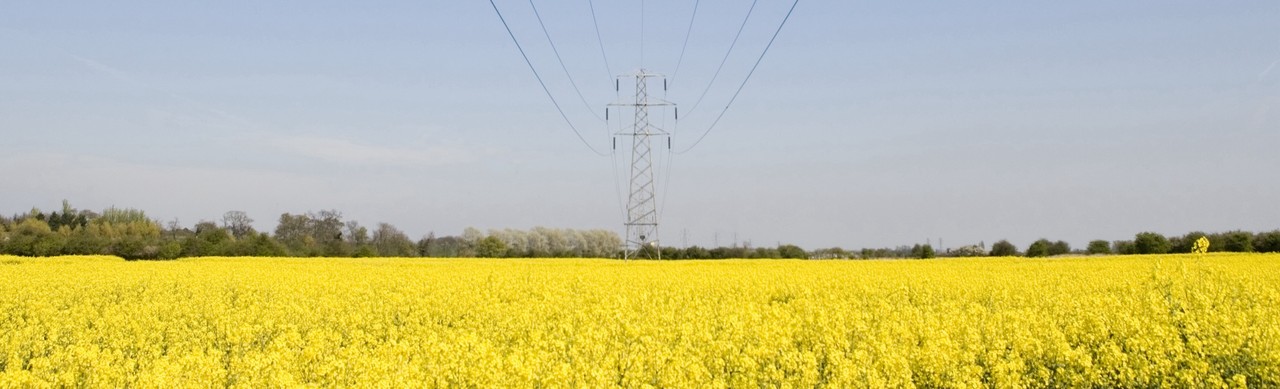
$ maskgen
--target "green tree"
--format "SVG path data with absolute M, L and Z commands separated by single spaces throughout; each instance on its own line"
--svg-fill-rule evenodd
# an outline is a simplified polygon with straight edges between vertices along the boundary
M 84 227 L 72 230 L 63 249 L 63 254 L 74 255 L 84 255 L 109 254 L 109 243 L 104 234 L 102 225 L 98 223 L 90 223 Z
M 1128 240 L 1121 240 L 1113 242 L 1112 250 L 1115 254 L 1128 255 L 1139 254 L 1137 249 L 1134 241 Z
M 158 259 L 161 228 L 157 222 L 147 219 L 139 219 L 120 224 L 114 223 L 110 224 L 114 233 L 110 235 L 109 244 L 109 249 L 111 253 L 126 259 Z
M 286 248 L 266 233 L 257 233 L 245 241 L 247 246 L 246 255 L 269 257 L 274 257 L 287 256 L 288 252 Z
M 1086 250 L 1088 254 L 1094 255 L 1099 254 L 1111 254 L 1111 250 L 1110 243 L 1105 240 L 1092 240 L 1088 245 Z
M 1276 230 L 1274 231 L 1259 233 L 1254 239 L 1253 245 L 1255 250 L 1262 253 L 1271 252 L 1280 252 L 1280 230 Z
M 417 249 L 407 235 L 393 226 L 387 223 L 379 223 L 378 227 L 373 233 L 370 241 L 379 256 L 402 257 L 411 257 L 417 255 Z
M 990 256 L 1015 256 L 1019 255 L 1019 254 L 1016 248 L 1013 244 L 1006 240 L 1001 240 L 994 243 L 991 248 Z
M 923 259 L 934 258 L 936 254 L 931 245 L 927 244 L 923 245 L 917 244 L 911 247 L 910 252 L 910 256 L 913 258 L 918 258 Z
M 702 247 L 696 245 L 685 248 L 683 257 L 687 259 L 711 259 L 711 253 L 706 249 Z
M 319 249 L 314 246 L 315 240 L 311 235 L 310 218 L 306 215 L 295 215 L 287 213 L 283 213 L 278 220 L 274 235 L 278 242 L 284 245 L 292 255 L 299 256 L 314 256 L 319 255 Z
M 194 235 L 187 238 L 182 241 L 181 255 L 184 257 L 196 257 L 240 255 L 232 252 L 232 236 L 227 230 L 218 226 L 214 223 L 209 221 L 203 221 L 198 223 L 194 227 Z
M 1070 245 L 1066 242 L 1062 240 L 1054 242 L 1049 246 L 1048 253 L 1051 256 L 1070 254 L 1071 250 Z
M 1135 235 L 1134 243 L 1135 249 L 1137 254 L 1161 254 L 1168 253 L 1169 249 L 1169 243 L 1166 237 L 1160 234 L 1152 232 L 1144 232 Z
M 7 239 L 4 243 L 4 251 L 12 255 L 36 257 L 57 255 L 61 253 L 63 243 L 57 233 L 51 230 L 48 224 L 43 220 L 33 217 L 28 217 L 17 223 L 7 235 Z
M 346 244 L 352 254 L 357 257 L 371 257 L 377 255 L 376 251 L 370 244 L 370 235 L 367 228 L 360 226 L 358 222 L 353 220 L 345 223 L 346 231 L 345 229 Z
M 760 247 L 753 249 L 745 248 L 745 257 L 750 258 L 775 259 L 784 258 L 777 248 L 765 247 Z
M 1045 257 L 1050 255 L 1050 248 L 1052 244 L 1048 239 L 1039 239 L 1031 244 L 1026 251 L 1026 257 Z
M 1222 247 L 1223 251 L 1234 252 L 1254 252 L 1253 243 L 1254 235 L 1250 232 L 1237 230 L 1224 233 L 1221 234 L 1222 238 Z
M 788 259 L 808 259 L 808 253 L 803 249 L 798 246 L 790 244 L 785 244 L 777 247 L 777 253 L 779 258 Z
M 427 243 L 424 245 L 427 250 L 424 256 L 431 257 L 463 257 L 474 256 L 474 251 L 471 250 L 468 243 L 460 237 L 456 236 L 446 236 L 438 238 L 431 236 Z
M 481 257 L 490 258 L 499 258 L 505 256 L 507 248 L 506 243 L 494 236 L 487 236 L 479 241 L 476 250 L 476 254 Z
M 157 258 L 162 259 L 176 259 L 182 256 L 182 252 L 183 248 L 180 242 L 173 240 L 167 240 L 160 245 L 158 255 L 157 253 Z
M 71 206 L 67 200 L 63 200 L 61 212 L 54 212 L 48 216 L 47 222 L 53 231 L 58 231 L 61 227 L 66 226 L 73 230 L 85 227 L 91 219 L 96 216 L 91 212 L 77 210 Z
M 1191 253 L 1194 244 L 1199 238 L 1209 236 L 1205 233 L 1200 231 L 1196 231 L 1185 234 L 1180 239 L 1170 239 L 1170 253 Z

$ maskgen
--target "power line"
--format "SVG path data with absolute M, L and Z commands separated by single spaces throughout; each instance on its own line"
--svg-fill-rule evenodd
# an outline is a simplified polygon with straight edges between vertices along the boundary
M 686 112 L 686 116 L 694 111 L 701 103 L 711 88 L 727 61 L 730 55 L 751 15 L 758 0 L 753 0 L 751 5 L 725 55 L 707 86 L 701 94 L 701 95 L 691 108 Z
M 679 57 L 675 68 L 672 74 L 671 81 L 674 84 L 683 60 L 687 47 L 696 16 L 700 1 L 701 0 L 695 0 L 695 2 L 689 24 Z
M 614 75 L 609 64 L 606 51 L 604 47 L 593 3 L 593 0 L 588 0 L 589 6 L 598 43 L 606 69 L 607 79 L 612 80 Z
M 608 156 L 608 154 L 600 152 L 590 145 L 569 119 L 549 90 L 518 41 L 493 0 L 490 0 L 491 5 L 511 38 L 516 45 L 522 57 L 532 72 L 542 88 L 568 126 L 569 126 L 580 141 L 594 153 L 600 156 Z
M 553 51 L 556 58 L 574 90 L 588 111 L 600 121 L 604 120 L 586 101 L 579 89 L 561 57 L 555 44 L 542 20 L 533 0 L 528 1 L 538 22 Z
M 694 148 L 705 138 L 718 123 L 741 92 L 766 54 L 797 5 L 799 0 L 794 0 L 792 5 L 786 15 L 777 28 L 766 46 L 751 69 L 726 105 L 711 124 L 696 141 L 687 148 L 675 154 L 682 154 Z

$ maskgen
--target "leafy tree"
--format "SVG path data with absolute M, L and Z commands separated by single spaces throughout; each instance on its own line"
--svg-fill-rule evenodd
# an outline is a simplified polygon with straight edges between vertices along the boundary
M 455 236 L 447 236 L 438 238 L 433 237 L 427 247 L 428 251 L 425 256 L 432 257 L 467 257 L 474 256 L 474 252 L 470 247 L 461 237 Z
M 102 225 L 98 223 L 90 223 L 84 227 L 72 230 L 68 236 L 63 249 L 63 254 L 74 255 L 109 254 L 108 248 L 109 243 L 103 233 Z
M 96 234 L 105 240 L 106 253 L 132 260 L 143 259 L 155 259 L 159 257 L 160 249 L 161 228 L 159 223 L 147 217 L 144 211 L 135 209 L 110 207 L 105 210 L 86 227 L 97 226 Z
M 7 238 L 4 244 L 5 252 L 15 255 L 36 257 L 57 255 L 61 253 L 62 247 L 62 242 L 59 238 L 58 234 L 51 230 L 48 224 L 43 220 L 33 217 L 29 217 L 16 224 L 11 231 L 7 233 Z
M 1137 254 L 1163 254 L 1169 252 L 1169 243 L 1166 237 L 1160 234 L 1152 232 L 1145 232 L 1135 235 L 1134 244 Z
M 1031 244 L 1026 251 L 1026 257 L 1046 257 L 1050 255 L 1050 248 L 1052 244 L 1048 239 L 1039 239 Z
M 1092 240 L 1088 245 L 1086 250 L 1088 254 L 1094 255 L 1095 254 L 1111 254 L 1111 250 L 1110 243 L 1105 240 Z
M 741 259 L 750 257 L 747 249 L 743 247 L 718 247 L 710 250 L 711 258 L 716 259 Z
M 1190 232 L 1177 239 L 1170 239 L 1170 253 L 1191 253 L 1194 244 L 1199 238 L 1209 236 L 1205 233 L 1200 231 L 1193 231 L 1195 232 Z
M 416 248 L 418 256 L 425 257 L 429 257 L 431 253 L 431 248 L 435 241 L 435 236 L 434 232 L 430 232 L 418 240 L 416 244 Z
M 1223 251 L 1234 252 L 1254 252 L 1253 243 L 1254 235 L 1250 232 L 1242 231 L 1232 231 L 1221 234 L 1221 246 Z M 1212 248 L 1212 243 L 1210 247 Z
M 994 243 L 991 248 L 991 256 L 1015 256 L 1019 255 L 1019 254 L 1016 248 L 1013 244 L 1006 240 L 1001 240 Z
M 373 247 L 379 256 L 406 257 L 417 256 L 417 249 L 414 244 L 407 235 L 393 226 L 387 223 L 379 223 L 378 227 L 373 233 L 370 242 Z
M 846 259 L 850 257 L 850 253 L 839 247 L 834 247 L 830 248 L 820 249 L 815 250 L 811 256 L 811 258 L 818 259 Z
M 207 221 L 203 221 L 196 224 L 194 235 L 184 240 L 181 246 L 181 254 L 185 257 L 195 257 L 229 255 L 236 255 L 231 253 L 232 235 L 225 229 L 220 227 L 213 222 Z
M 274 257 L 284 256 L 288 255 L 287 249 L 282 245 L 266 233 L 253 234 L 251 238 L 247 239 L 247 244 L 248 250 L 246 250 L 247 255 L 257 256 Z
M 357 247 L 369 244 L 370 238 L 370 234 L 367 228 L 360 226 L 358 222 L 353 220 L 345 222 L 345 236 L 347 240 L 347 243 L 353 247 Z
M 309 213 L 308 215 L 311 220 L 312 237 L 317 243 L 321 249 L 321 255 L 331 257 L 344 257 L 351 255 L 351 248 L 344 239 L 343 232 L 344 224 L 341 219 L 342 217 L 341 213 L 335 210 L 323 210 L 313 214 Z
M 123 225 L 135 222 L 154 222 L 147 217 L 144 211 L 131 208 L 117 208 L 113 206 L 106 209 L 102 212 L 101 216 L 94 221 L 117 225 Z
M 63 200 L 61 213 L 55 212 L 49 215 L 47 222 L 53 231 L 58 231 L 61 227 L 66 226 L 73 230 L 81 228 L 87 225 L 92 218 L 97 216 L 91 212 L 85 211 L 79 211 L 73 208 L 67 200 Z
M 1129 255 L 1138 254 L 1138 251 L 1134 241 L 1121 240 L 1113 242 L 1113 247 L 1112 251 L 1117 254 L 1125 255 Z
M 375 248 L 371 246 L 370 241 L 371 241 L 370 234 L 367 228 L 359 225 L 359 223 L 353 220 L 345 223 L 346 228 L 345 233 L 346 238 L 345 243 L 352 256 L 359 257 L 372 257 L 378 255 Z
M 476 248 L 476 252 L 478 256 L 486 258 L 499 258 L 505 256 L 507 248 L 506 244 L 501 240 L 494 236 L 487 236 L 479 241 Z
M 177 240 L 168 240 L 160 245 L 157 257 L 159 259 L 176 259 L 182 256 L 183 247 Z
M 1280 230 L 1273 231 L 1260 233 L 1254 238 L 1253 244 L 1254 248 L 1257 252 L 1280 252 Z
M 356 247 L 351 256 L 358 258 L 364 258 L 375 257 L 379 256 L 374 247 L 368 244 L 364 244 Z
M 343 234 L 344 227 L 348 227 L 341 220 L 341 213 L 335 210 L 323 210 L 317 213 L 308 213 L 304 215 L 293 215 L 286 213 L 281 215 L 275 233 L 276 239 L 286 246 L 293 255 L 304 256 L 329 256 L 336 257 L 347 256 L 351 254 L 351 249 Z
M 710 252 L 706 249 L 696 245 L 694 246 L 690 246 L 684 249 L 684 253 L 683 257 L 687 259 L 708 259 L 712 258 Z
M 297 256 L 314 256 L 319 254 L 318 248 L 314 247 L 315 243 L 315 239 L 311 236 L 312 231 L 310 219 L 307 215 L 294 215 L 287 213 L 282 213 L 279 219 L 274 234 L 277 241 L 284 245 L 291 254 Z
M 1070 245 L 1066 242 L 1062 240 L 1051 243 L 1048 249 L 1048 254 L 1051 256 L 1070 254 L 1071 250 Z
M 809 257 L 808 253 L 800 247 L 792 244 L 785 244 L 777 247 L 777 257 L 785 259 L 808 259 Z
M 928 244 L 923 245 L 917 244 L 912 246 L 910 254 L 912 258 L 919 258 L 923 259 L 934 258 L 936 254 L 933 248 Z

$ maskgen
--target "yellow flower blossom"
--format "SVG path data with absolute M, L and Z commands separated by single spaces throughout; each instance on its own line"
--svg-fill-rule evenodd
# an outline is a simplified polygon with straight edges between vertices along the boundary
M 712 261 L 665 262 L 590 260 L 204 258 L 162 262 L 130 262 L 100 257 L 0 258 L 0 388 L 17 387 L 616 387 L 883 387 L 1008 388 L 1069 387 L 1280 387 L 1280 254 L 1214 254 L 1195 261 L 1193 255 L 1088 257 L 1051 259 L 985 258 L 914 261 Z

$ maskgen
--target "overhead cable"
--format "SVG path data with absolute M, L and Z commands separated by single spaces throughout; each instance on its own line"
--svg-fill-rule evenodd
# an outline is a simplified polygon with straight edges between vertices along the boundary
M 690 109 L 686 111 L 686 115 L 691 114 L 701 103 L 711 88 L 727 61 L 733 49 L 741 35 L 751 15 L 758 0 L 753 0 L 751 5 L 727 51 L 712 77 L 698 99 Z
M 522 57 L 532 72 L 544 91 L 563 119 L 582 143 L 593 152 L 600 156 L 608 156 L 608 154 L 599 151 L 589 143 L 586 140 L 570 120 L 549 90 L 518 41 L 493 0 L 490 0 L 491 5 L 511 38 L 516 45 Z
M 715 127 L 741 92 L 759 65 L 794 10 L 799 0 L 794 0 L 792 5 L 774 33 L 766 46 L 740 85 L 722 110 L 711 124 L 693 144 L 683 150 L 675 154 L 682 154 L 696 147 Z
M 594 0 L 588 0 L 594 27 L 602 57 L 606 69 L 607 79 L 612 80 L 614 75 L 609 64 L 606 51 L 604 47 L 602 37 L 600 31 L 598 22 L 593 4 Z
M 569 82 L 588 111 L 600 121 L 604 120 L 585 99 L 561 57 L 555 44 L 542 20 L 535 4 L 533 0 L 528 1 L 538 22 L 554 54 Z
M 671 78 L 671 82 L 674 84 L 678 75 L 687 47 L 696 16 L 700 1 L 701 0 L 695 0 L 693 10 L 687 30 L 679 57 Z

